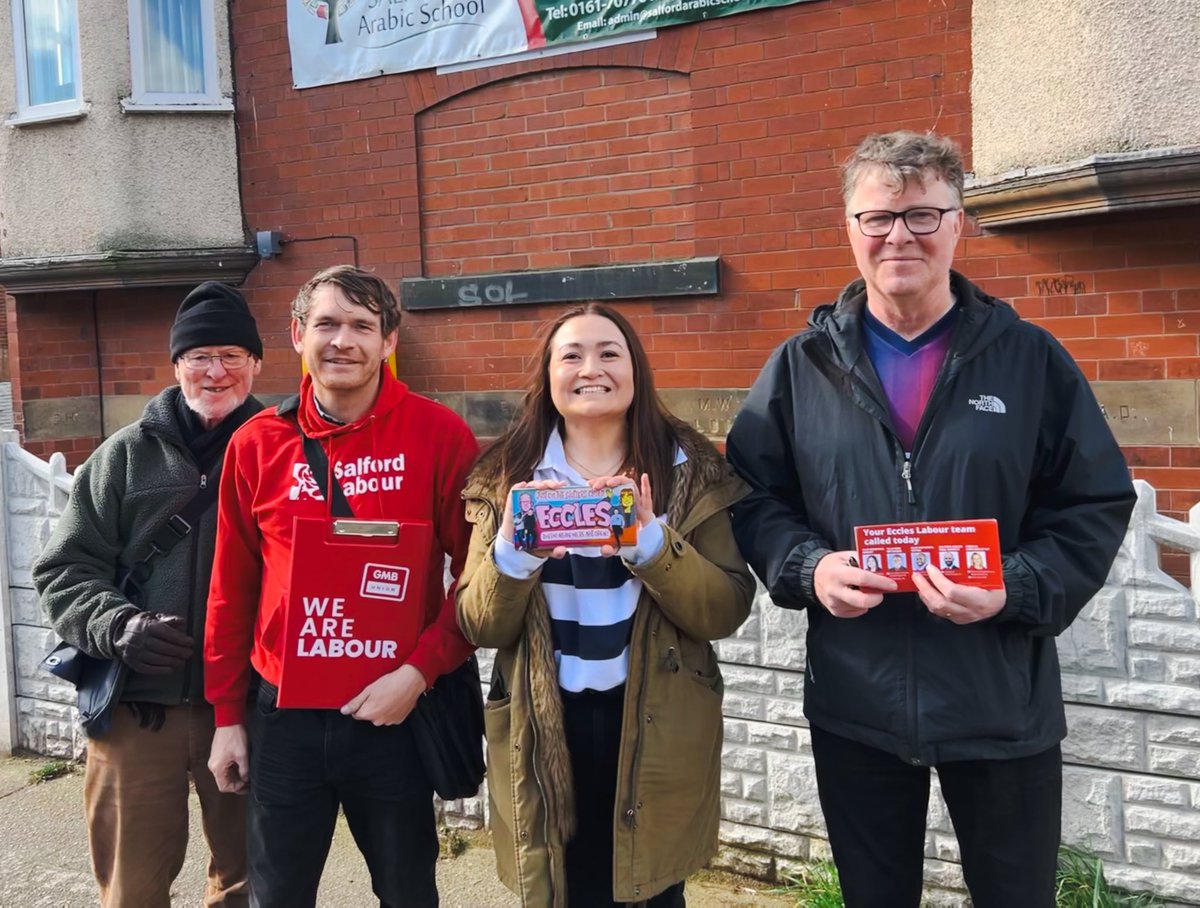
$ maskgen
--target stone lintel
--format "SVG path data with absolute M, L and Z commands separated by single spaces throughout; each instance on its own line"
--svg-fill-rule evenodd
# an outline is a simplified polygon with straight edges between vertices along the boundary
M 1200 145 L 1126 153 L 1098 154 L 1080 161 L 1018 170 L 990 177 L 968 179 L 964 195 L 966 207 L 985 228 L 1000 228 L 1108 212 L 1155 209 L 1200 203 Z
M 19 258 L 0 258 L 0 286 L 13 296 L 29 293 L 137 287 L 193 285 L 208 280 L 219 280 L 239 286 L 260 259 L 251 247 L 236 246 L 188 250 L 116 251 L 88 254 Z

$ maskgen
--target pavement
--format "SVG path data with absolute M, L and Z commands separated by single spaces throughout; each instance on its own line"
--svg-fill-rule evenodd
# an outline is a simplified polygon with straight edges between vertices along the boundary
M 83 767 L 78 765 L 69 774 L 44 782 L 32 782 L 31 774 L 51 762 L 44 757 L 0 757 L 0 908 L 89 908 L 97 903 L 97 891 L 90 870 L 83 810 Z M 519 901 L 498 880 L 486 833 L 474 832 L 462 836 L 467 849 L 456 857 L 444 857 L 437 866 L 442 908 L 517 908 Z M 344 822 L 340 820 L 317 899 L 320 908 L 365 908 L 379 904 L 370 891 L 369 875 Z M 793 901 L 764 891 L 765 884 L 726 875 L 702 874 L 687 883 L 686 895 L 689 908 L 715 908 L 719 906 L 791 906 Z M 190 840 L 185 864 L 172 889 L 172 906 L 201 905 L 204 893 L 207 853 L 200 830 L 198 803 L 193 792 L 190 805 Z

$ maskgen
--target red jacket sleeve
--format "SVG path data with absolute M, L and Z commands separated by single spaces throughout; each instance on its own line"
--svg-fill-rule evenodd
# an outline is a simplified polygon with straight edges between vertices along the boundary
M 227 450 L 221 476 L 215 553 L 206 615 L 204 649 L 205 697 L 214 707 L 217 727 L 243 723 L 251 673 L 250 658 L 259 603 L 262 578 L 262 559 L 258 528 L 253 517 L 254 483 L 255 458 L 235 434 Z
M 455 582 L 463 569 L 472 527 L 465 519 L 465 507 L 461 497 L 466 478 L 478 455 L 478 443 L 466 424 L 455 415 L 442 431 L 439 471 L 435 496 L 434 533 L 442 552 L 450 557 L 450 570 Z M 422 633 L 407 662 L 421 671 L 430 687 L 442 675 L 460 666 L 475 648 L 464 637 L 457 623 L 455 601 L 455 583 L 452 583 L 435 618 Z

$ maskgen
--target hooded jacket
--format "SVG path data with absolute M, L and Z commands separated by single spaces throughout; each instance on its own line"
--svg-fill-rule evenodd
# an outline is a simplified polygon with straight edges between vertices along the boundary
M 1054 635 L 1061 633 L 1102 585 L 1124 535 L 1135 498 L 1128 469 L 1087 382 L 1067 353 L 1047 332 L 1020 319 L 1013 309 L 951 272 L 951 284 L 960 308 L 949 350 L 930 397 L 908 457 L 893 429 L 884 392 L 862 347 L 860 317 L 867 298 L 862 280 L 849 285 L 835 305 L 818 308 L 809 329 L 780 345 L 763 368 L 728 436 L 727 457 L 753 490 L 734 510 L 736 539 L 777 605 L 809 609 L 805 712 L 814 726 L 889 752 L 919 766 L 953 760 L 1014 758 L 1044 751 L 1064 738 L 1066 729 Z M 983 518 L 997 519 L 1007 599 L 1002 611 L 990 620 L 959 626 L 931 614 L 914 594 L 888 594 L 881 605 L 852 620 L 836 618 L 816 601 L 812 579 L 817 564 L 827 553 L 854 548 L 855 525 Z
M 623 902 L 643 901 L 701 868 L 716 853 L 719 814 L 723 684 L 711 641 L 732 634 L 747 616 L 756 585 L 733 540 L 728 508 L 746 492 L 707 440 L 688 428 L 679 442 L 688 459 L 676 466 L 661 552 L 643 564 L 626 566 L 644 584 L 633 619 L 625 697 L 614 830 L 614 899 Z M 548 610 L 537 573 L 523 581 L 500 573 L 492 554 L 499 512 L 509 490 L 500 483 L 498 456 L 485 454 L 463 493 L 473 530 L 467 562 L 458 587 L 458 617 L 467 638 L 477 645 L 497 648 L 491 691 L 485 710 L 491 827 L 500 877 L 528 908 L 561 908 L 566 905 L 564 847 L 574 827 L 573 784 L 567 750 Z
M 119 568 L 131 566 L 149 553 L 151 539 L 171 516 L 184 508 L 208 479 L 188 449 L 179 423 L 180 387 L 172 386 L 148 401 L 140 421 L 125 427 L 103 442 L 76 472 L 71 496 L 58 524 L 33 567 L 33 579 L 45 611 L 58 636 L 90 656 L 101 659 L 116 659 L 114 631 L 138 609 L 115 586 Z M 180 669 L 167 675 L 145 675 L 130 671 L 121 699 L 168 705 L 203 698 L 201 643 L 216 528 L 216 502 L 203 514 L 192 532 L 163 556 L 152 559 L 153 574 L 142 585 L 147 609 L 181 617 L 194 641 L 194 656 Z M 251 397 L 225 419 L 238 426 L 263 407 L 255 398 Z
M 446 554 L 455 576 L 463 565 L 470 529 L 462 515 L 461 488 L 479 447 L 465 422 L 445 406 L 414 393 L 383 368 L 381 388 L 371 409 L 353 424 L 337 425 L 322 418 L 316 408 L 310 376 L 304 377 L 296 411 L 280 413 L 272 407 L 245 424 L 231 440 L 221 481 L 219 519 L 205 643 L 206 697 L 214 706 L 217 727 L 243 723 L 251 665 L 269 682 L 278 686 L 282 656 L 284 607 L 287 602 L 294 518 L 329 516 L 329 510 L 308 468 L 298 427 L 321 443 L 329 459 L 331 478 L 337 477 L 356 518 L 432 520 L 434 533 L 425 588 L 424 629 L 406 662 L 420 670 L 428 685 L 463 662 L 474 648 L 464 639 L 455 622 L 453 594 L 446 595 L 443 579 Z

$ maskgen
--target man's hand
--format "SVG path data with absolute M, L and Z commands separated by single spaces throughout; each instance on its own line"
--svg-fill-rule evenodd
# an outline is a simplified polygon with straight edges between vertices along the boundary
M 860 617 L 883 601 L 883 594 L 896 591 L 897 583 L 886 576 L 861 569 L 856 564 L 856 554 L 853 550 L 830 553 L 818 562 L 813 574 L 814 592 L 821 603 L 833 616 L 841 618 L 853 618 Z
M 215 778 L 220 791 L 226 793 L 245 793 L 249 782 L 248 742 L 245 726 L 240 725 L 217 727 L 214 732 L 208 765 L 209 770 Z
M 930 564 L 924 573 L 914 572 L 912 576 L 922 601 L 932 614 L 960 625 L 981 621 L 993 616 L 1002 610 L 1006 601 L 1006 589 L 985 589 L 952 582 L 935 565 Z
M 140 674 L 157 675 L 168 674 L 182 667 L 193 653 L 193 639 L 181 629 L 184 624 L 182 617 L 146 612 L 138 612 L 125 621 L 114 643 L 114 648 L 119 658 L 132 670 Z
M 422 673 L 412 665 L 405 664 L 398 669 L 372 682 L 355 697 L 341 708 L 341 712 L 358 720 L 371 722 L 377 726 L 401 724 L 413 709 L 419 696 L 429 687 Z

